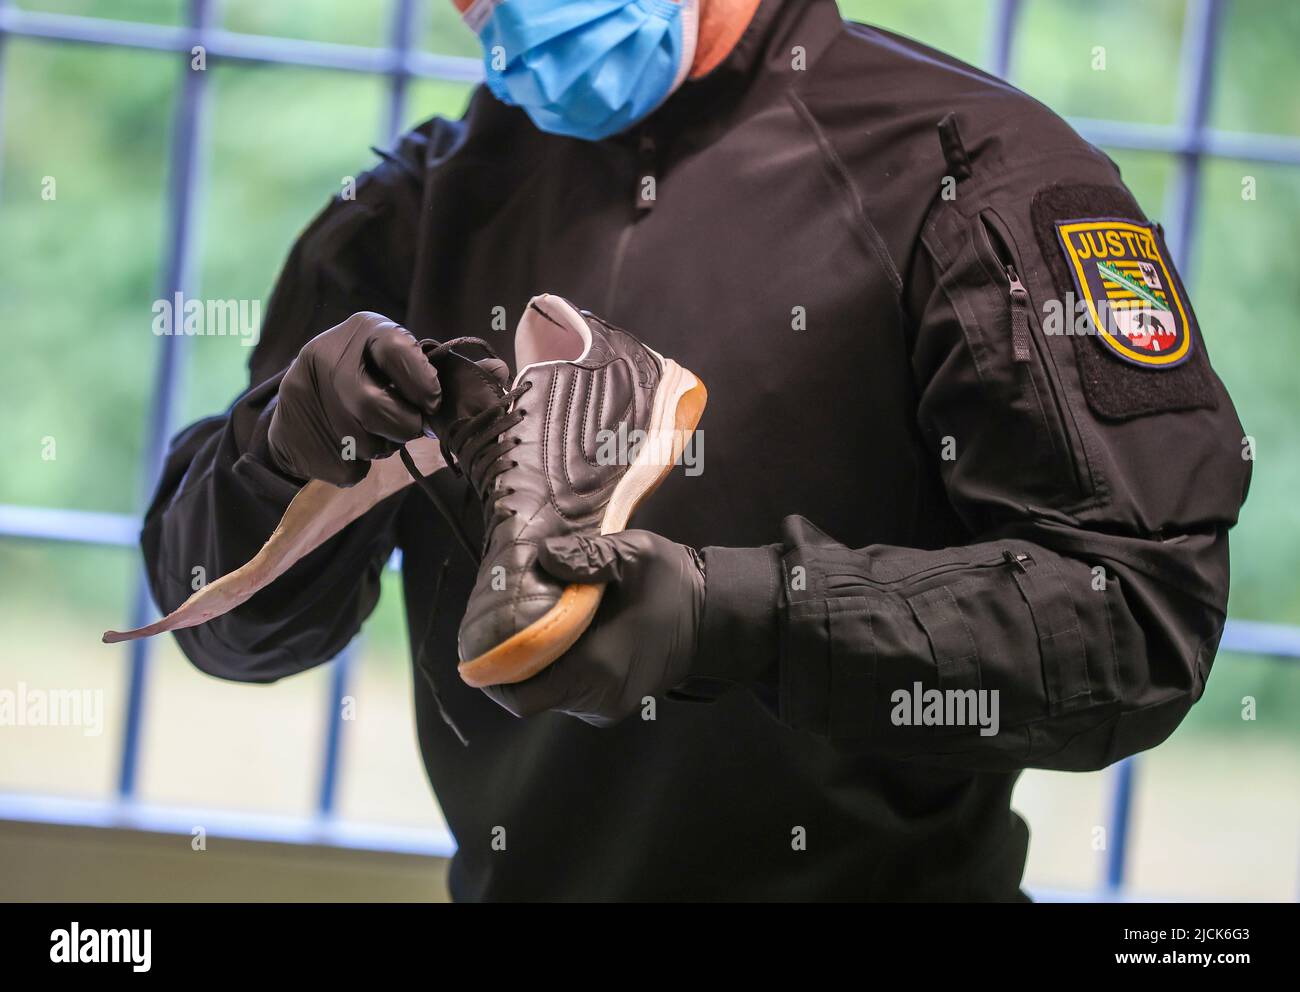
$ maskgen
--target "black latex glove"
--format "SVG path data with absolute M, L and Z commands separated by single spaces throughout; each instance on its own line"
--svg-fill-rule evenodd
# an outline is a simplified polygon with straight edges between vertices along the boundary
M 527 716 L 549 710 L 563 711 L 596 726 L 611 726 L 640 708 L 644 697 L 661 695 L 688 677 L 694 663 L 705 598 L 705 578 L 701 561 L 695 550 L 646 531 L 629 531 L 603 538 L 561 537 L 548 539 L 539 550 L 538 562 L 547 572 L 566 582 L 609 583 L 591 626 L 568 652 L 540 673 L 520 683 L 488 687 L 483 691 L 516 716 Z
M 437 374 L 408 330 L 376 313 L 360 312 L 314 338 L 303 347 L 281 381 L 268 435 L 271 454 L 281 470 L 300 479 L 320 479 L 346 488 L 364 479 L 371 459 L 392 454 L 400 445 L 422 435 L 424 418 L 436 412 L 442 396 Z

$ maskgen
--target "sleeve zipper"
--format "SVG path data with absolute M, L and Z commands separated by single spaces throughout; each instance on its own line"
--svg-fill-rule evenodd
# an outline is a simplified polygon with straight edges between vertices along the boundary
M 1031 554 L 1014 552 L 1004 548 L 997 557 L 965 562 L 948 562 L 922 569 L 896 579 L 886 580 L 856 573 L 842 572 L 829 572 L 823 575 L 829 589 L 841 589 L 850 586 L 873 586 L 886 590 L 900 591 L 918 583 L 952 572 L 971 571 L 994 568 L 1009 568 L 1022 573 L 1026 572 L 1036 564 Z M 850 579 L 849 583 L 835 583 L 835 579 Z
M 1031 359 L 1031 352 L 1029 314 L 1029 295 L 1013 265 L 1007 265 L 1006 269 L 1010 290 L 1010 304 L 1011 332 L 1014 362 L 1027 364 Z
M 1003 272 L 1010 322 L 1014 366 L 1027 370 L 1034 364 L 1035 354 L 1046 378 L 1048 392 L 1060 426 L 1061 438 L 1059 442 L 1065 446 L 1064 455 L 1073 474 L 1078 493 L 1092 492 L 1091 471 L 1084 449 L 1081 430 L 1072 410 L 1065 403 L 1057 370 L 1046 341 L 1041 334 L 1035 335 L 1033 331 L 1032 298 L 1019 273 L 1019 259 L 1010 236 L 994 211 L 984 210 L 977 217 L 986 248 L 992 257 L 992 266 L 986 269 L 989 275 L 998 268 Z
M 1015 267 L 1015 257 L 1005 236 L 985 214 L 981 213 L 979 220 L 985 244 L 995 260 L 1002 268 L 1009 287 L 1009 306 L 1013 352 L 1013 361 L 1018 364 L 1026 364 L 1032 362 L 1032 351 L 1030 315 L 1031 302 L 1029 294 Z

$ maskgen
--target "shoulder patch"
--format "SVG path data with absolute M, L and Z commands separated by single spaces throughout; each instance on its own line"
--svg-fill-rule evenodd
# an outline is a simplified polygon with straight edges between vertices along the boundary
M 1121 420 L 1161 413 L 1217 406 L 1219 390 L 1209 364 L 1196 316 L 1159 228 L 1151 225 L 1129 192 L 1117 183 L 1110 185 L 1082 184 L 1050 184 L 1039 189 L 1032 199 L 1031 214 L 1036 241 L 1059 300 L 1087 301 L 1101 318 L 1103 308 L 1116 311 L 1110 293 L 1117 292 L 1116 303 L 1143 297 L 1135 288 L 1105 277 L 1099 264 L 1111 261 L 1127 263 L 1116 271 L 1133 271 L 1132 262 L 1153 264 L 1162 287 L 1158 293 L 1144 280 L 1128 279 L 1160 299 L 1162 293 L 1174 321 L 1172 338 L 1157 306 L 1123 308 L 1148 313 L 1148 324 L 1131 335 L 1111 335 L 1112 340 L 1134 354 L 1124 354 L 1100 334 L 1084 333 L 1069 336 L 1087 404 L 1099 418 Z M 1108 230 L 1114 230 L 1123 253 L 1111 259 Z M 1134 235 L 1133 249 L 1145 248 L 1156 260 L 1131 251 L 1122 234 L 1126 231 Z M 1064 237 L 1061 230 L 1081 224 L 1103 225 L 1092 232 L 1076 229 Z M 1066 237 L 1075 245 L 1083 268 L 1076 267 Z M 1108 258 L 1097 258 L 1092 246 L 1106 245 Z M 1121 319 L 1133 322 L 1143 319 L 1131 313 Z M 1101 235 L 1095 243 L 1087 234 Z M 1097 327 L 1107 329 L 1104 319 Z
M 1193 338 L 1188 313 L 1153 225 L 1114 218 L 1096 218 L 1056 221 L 1056 232 L 1080 300 L 1086 304 L 1098 342 L 1120 359 L 1150 369 L 1172 368 L 1188 360 L 1193 350 Z

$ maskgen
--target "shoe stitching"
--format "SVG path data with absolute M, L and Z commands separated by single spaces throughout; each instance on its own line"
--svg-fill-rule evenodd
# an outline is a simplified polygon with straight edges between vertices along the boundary
M 564 479 L 573 494 L 580 497 L 596 496 L 614 488 L 626 472 L 613 474 L 608 481 L 591 490 L 578 490 L 569 474 L 567 460 L 563 457 L 569 446 L 569 419 L 566 415 L 564 422 L 560 463 Z M 566 512 L 559 503 L 550 472 L 546 470 L 549 462 L 549 444 L 550 426 L 552 422 L 553 402 L 548 402 L 548 413 L 543 435 L 542 466 L 547 482 L 548 493 L 552 506 L 561 517 L 567 520 L 577 519 L 579 515 Z M 570 387 L 570 405 L 572 401 L 573 391 L 576 387 L 576 373 Z M 555 390 L 554 376 L 552 380 L 551 398 L 553 401 Z
M 621 357 L 598 370 L 590 370 L 593 374 L 597 371 L 601 373 L 598 380 L 599 396 L 597 419 L 602 426 L 608 422 L 605 407 L 608 391 L 605 384 L 615 364 L 623 363 L 627 360 Z M 584 404 L 581 432 L 583 442 L 581 450 L 585 462 L 592 467 L 601 467 L 593 457 L 587 457 L 586 444 L 588 436 L 588 414 L 591 406 L 589 402 Z M 634 398 L 630 396 L 625 405 L 615 419 L 620 423 L 627 417 L 628 411 L 634 407 Z M 575 387 L 577 377 L 575 373 Z

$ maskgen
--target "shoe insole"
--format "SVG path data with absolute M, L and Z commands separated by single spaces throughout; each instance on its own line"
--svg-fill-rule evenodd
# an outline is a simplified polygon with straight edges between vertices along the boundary
M 199 625 L 225 614 L 244 602 L 338 532 L 386 498 L 414 482 L 397 456 L 373 461 L 365 479 L 346 490 L 318 480 L 309 481 L 292 500 L 272 535 L 249 562 L 197 590 L 178 608 L 154 623 L 129 631 L 106 631 L 101 639 L 106 643 L 117 643 Z M 406 446 L 421 471 L 427 476 L 445 466 L 437 439 L 418 438 Z

